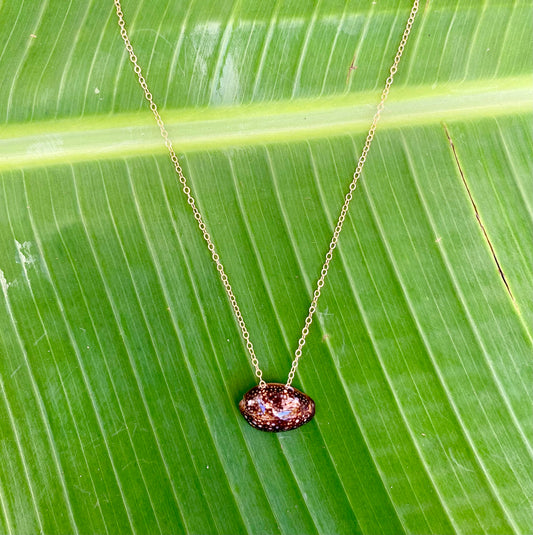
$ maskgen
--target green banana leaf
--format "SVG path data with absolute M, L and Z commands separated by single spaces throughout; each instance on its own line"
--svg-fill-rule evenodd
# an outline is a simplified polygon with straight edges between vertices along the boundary
M 250 428 L 239 413 L 237 403 L 254 382 L 253 371 L 230 305 L 125 52 L 112 0 L 4 0 L 0 7 L 0 533 L 24 534 L 357 534 L 528 534 L 533 533 L 532 302 L 532 50 L 533 11 L 528 0 L 423 1 L 349 212 L 294 383 L 316 401 L 316 418 L 298 430 L 273 435 Z M 135 50 L 238 299 L 267 381 L 285 381 L 335 222 L 411 7 L 409 2 L 157 0 L 122 3 Z

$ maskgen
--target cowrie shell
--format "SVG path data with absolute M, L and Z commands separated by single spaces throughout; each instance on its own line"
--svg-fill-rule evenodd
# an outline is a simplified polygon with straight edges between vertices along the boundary
M 262 431 L 273 432 L 287 431 L 298 428 L 311 420 L 315 413 L 315 403 L 310 397 L 293 387 L 278 383 L 268 383 L 264 386 L 255 386 L 245 394 L 239 405 L 240 412 L 251 426 Z

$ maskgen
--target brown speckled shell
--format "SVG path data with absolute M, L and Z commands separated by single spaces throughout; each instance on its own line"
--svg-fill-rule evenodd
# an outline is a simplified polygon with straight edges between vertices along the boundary
M 240 411 L 249 424 L 256 429 L 269 432 L 277 432 L 286 431 L 298 428 L 311 420 L 315 413 L 315 405 L 313 400 L 307 395 L 293 387 L 288 387 L 284 384 L 276 383 L 267 383 L 263 388 L 256 386 L 247 392 L 239 404 Z

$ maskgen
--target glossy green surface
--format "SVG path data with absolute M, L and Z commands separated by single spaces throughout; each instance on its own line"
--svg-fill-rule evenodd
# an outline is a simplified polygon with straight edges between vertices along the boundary
M 111 0 L 38 2 L 5 0 L 0 7 L 0 379 L 0 533 L 353 534 L 533 533 L 532 305 L 531 82 L 533 14 L 529 2 L 424 2 L 348 216 L 294 385 L 316 400 L 315 420 L 292 433 L 266 434 L 247 426 L 236 404 L 255 381 L 232 311 L 122 48 Z M 123 1 L 133 43 L 236 293 L 267 380 L 284 382 L 332 230 L 410 8 L 409 2 Z

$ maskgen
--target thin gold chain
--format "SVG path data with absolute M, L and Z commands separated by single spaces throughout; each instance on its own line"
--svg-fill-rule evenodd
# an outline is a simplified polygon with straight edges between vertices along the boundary
M 120 0 L 114 0 L 121 35 L 140 85 L 148 102 L 168 151 L 184 193 L 210 252 L 229 299 L 238 323 L 260 386 L 266 386 L 258 360 L 244 320 L 223 265 L 190 189 L 167 131 L 141 69 L 128 35 Z M 286 385 L 290 386 L 294 378 L 317 306 L 337 243 L 359 178 L 361 174 L 385 103 L 419 7 L 419 0 L 414 0 L 412 8 L 401 40 L 367 136 L 365 143 L 342 207 L 333 234 L 317 283 L 295 354 Z
M 369 130 L 351 182 L 338 218 L 328 250 L 316 286 L 306 319 L 303 326 L 293 362 L 288 377 L 287 386 L 291 385 L 302 354 L 302 349 L 306 342 L 306 338 L 309 333 L 309 328 L 312 322 L 326 277 L 328 273 L 331 261 L 346 217 L 351 200 L 364 166 L 384 105 L 389 93 L 396 72 L 419 7 L 419 0 L 415 0 L 412 7 L 405 29 L 387 79 L 378 105 Z

